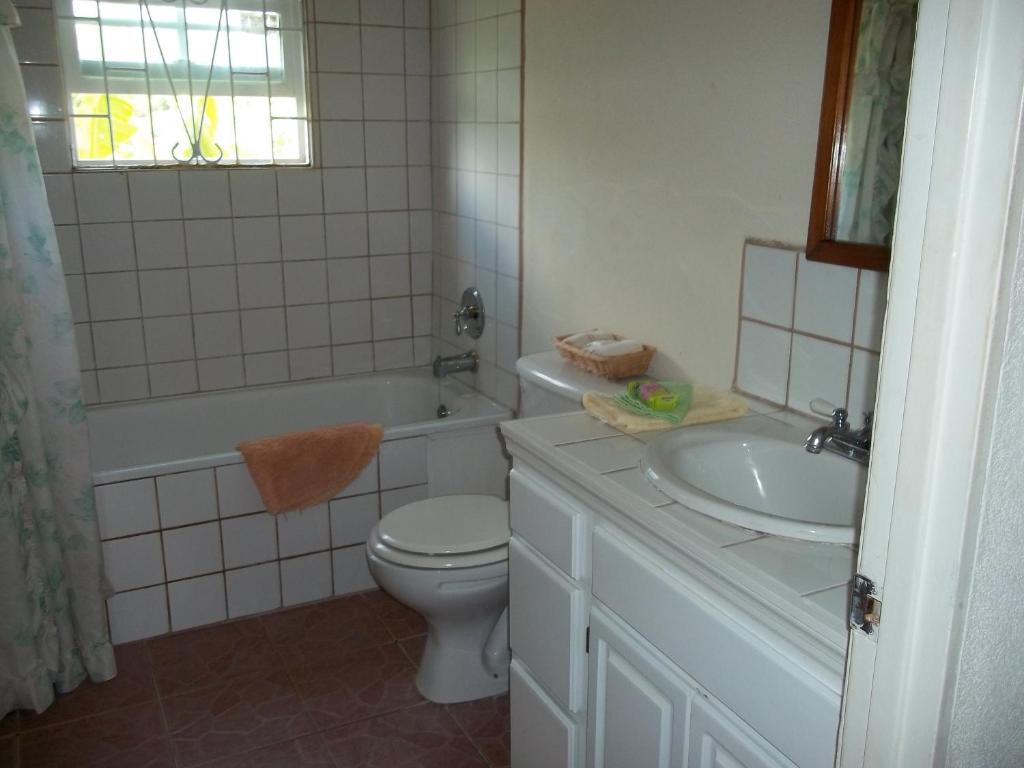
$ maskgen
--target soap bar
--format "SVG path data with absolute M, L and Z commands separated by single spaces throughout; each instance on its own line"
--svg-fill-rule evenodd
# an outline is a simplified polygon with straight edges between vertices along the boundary
M 654 410 L 659 411 L 671 411 L 679 405 L 679 396 L 667 389 L 658 382 L 650 381 L 630 381 L 627 386 L 627 393 Z

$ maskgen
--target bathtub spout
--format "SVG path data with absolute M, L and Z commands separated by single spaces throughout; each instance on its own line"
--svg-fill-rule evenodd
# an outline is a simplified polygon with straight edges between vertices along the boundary
M 438 356 L 433 362 L 433 375 L 438 378 L 451 374 L 465 371 L 474 372 L 477 370 L 479 363 L 479 358 L 475 349 L 461 354 L 444 357 Z

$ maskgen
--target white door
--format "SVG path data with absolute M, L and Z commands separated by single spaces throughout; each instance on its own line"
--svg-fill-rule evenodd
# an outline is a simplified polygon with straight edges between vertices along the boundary
M 993 385 L 987 374 L 992 343 L 999 341 L 1004 271 L 1020 242 L 1004 242 L 1013 195 L 1020 195 L 1024 174 L 1013 162 L 1020 137 L 1020 102 L 1024 79 L 1024 4 L 1017 0 L 921 0 L 880 370 L 871 466 L 860 546 L 859 572 L 874 581 L 881 604 L 881 623 L 873 633 L 851 632 L 837 764 L 843 768 L 865 765 L 928 765 L 943 761 L 944 723 L 961 640 L 959 622 L 968 575 L 964 570 L 979 503 L 973 483 L 980 442 L 992 417 L 985 407 Z
M 686 764 L 684 751 L 690 690 L 666 664 L 642 647 L 642 642 L 615 625 L 619 622 L 606 618 L 603 609 L 596 608 L 591 612 L 588 719 L 587 727 L 588 763 L 593 768 L 677 768 Z

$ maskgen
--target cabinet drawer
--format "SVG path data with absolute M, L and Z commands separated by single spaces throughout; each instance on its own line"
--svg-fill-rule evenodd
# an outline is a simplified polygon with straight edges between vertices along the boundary
M 576 768 L 581 764 L 580 731 L 578 724 L 560 709 L 531 678 L 529 674 L 517 661 L 513 660 L 510 667 L 511 768 Z
M 585 642 L 586 594 L 514 536 L 509 547 L 510 611 L 510 644 L 513 654 L 523 662 L 533 675 L 562 706 L 574 712 L 582 711 L 585 694 Z
M 653 557 L 610 530 L 598 528 L 593 535 L 593 595 L 610 608 L 717 699 L 799 766 L 823 766 L 832 765 L 839 720 L 840 696 L 795 661 L 773 649 L 753 625 L 719 607 L 720 599 L 682 572 L 657 565 Z
M 583 544 L 588 523 L 587 515 L 552 484 L 528 469 L 517 467 L 510 474 L 510 523 L 512 530 L 572 578 L 582 578 L 587 570 L 587 553 Z

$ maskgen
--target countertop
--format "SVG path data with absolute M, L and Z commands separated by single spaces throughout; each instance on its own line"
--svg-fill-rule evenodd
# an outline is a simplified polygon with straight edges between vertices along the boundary
M 513 457 L 527 462 L 558 482 L 568 481 L 571 492 L 585 494 L 590 506 L 613 522 L 618 522 L 671 563 L 698 572 L 721 588 L 723 597 L 768 628 L 765 635 L 793 643 L 789 651 L 797 653 L 833 688 L 841 692 L 847 640 L 849 585 L 856 568 L 856 550 L 848 546 L 791 540 L 729 525 L 688 509 L 664 495 L 647 480 L 639 466 L 645 445 L 665 432 L 625 435 L 583 411 L 504 422 L 501 427 Z M 804 417 L 754 405 L 746 418 L 773 418 L 808 432 L 819 424 Z

